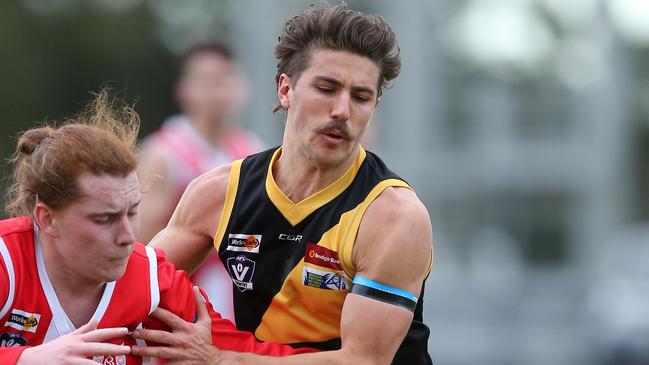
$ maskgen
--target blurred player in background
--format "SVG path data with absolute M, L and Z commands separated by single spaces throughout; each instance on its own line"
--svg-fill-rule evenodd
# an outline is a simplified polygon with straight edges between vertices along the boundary
M 182 112 L 167 119 L 159 129 L 143 141 L 138 169 L 144 192 L 140 209 L 141 215 L 141 232 L 137 239 L 142 242 L 149 242 L 167 223 L 184 190 L 193 179 L 215 167 L 259 151 L 261 145 L 256 137 L 236 125 L 233 119 L 245 100 L 246 88 L 245 82 L 238 69 L 230 49 L 220 42 L 199 43 L 191 48 L 181 57 L 180 73 L 175 90 L 175 99 Z M 232 301 L 231 297 L 232 285 L 217 255 L 210 254 L 203 266 L 192 275 L 192 281 L 203 288 L 214 301 L 214 306 L 224 317 L 233 319 Z

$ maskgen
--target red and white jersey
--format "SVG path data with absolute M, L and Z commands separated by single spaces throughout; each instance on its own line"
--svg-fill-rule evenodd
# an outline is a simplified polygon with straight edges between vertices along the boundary
M 168 175 L 178 194 L 178 199 L 192 180 L 198 176 L 218 166 L 247 156 L 260 151 L 262 147 L 257 137 L 242 129 L 233 127 L 228 128 L 224 133 L 221 146 L 215 147 L 198 133 L 185 116 L 177 115 L 169 118 L 163 123 L 161 127 L 143 142 L 147 148 L 154 148 L 163 155 L 166 161 Z
M 31 218 L 21 217 L 0 221 L 0 364 L 15 364 L 22 351 L 28 346 L 39 345 L 76 330 L 74 326 L 63 309 L 45 269 L 44 259 Z M 133 329 L 140 327 L 162 329 L 164 325 L 148 315 L 158 306 L 169 310 L 188 321 L 195 319 L 195 306 L 191 284 L 185 272 L 177 270 L 164 257 L 162 253 L 144 245 L 136 243 L 124 275 L 117 281 L 106 283 L 102 297 L 92 317 L 97 320 L 99 328 L 126 327 Z M 214 345 L 222 349 L 250 352 L 278 356 L 301 352 L 280 344 L 258 342 L 251 333 L 237 331 L 231 322 L 222 318 L 208 305 L 212 321 L 212 336 Z M 126 365 L 141 364 L 142 358 L 135 356 L 99 356 L 93 358 L 97 363 Z M 129 336 L 109 341 L 117 344 L 134 345 L 136 341 Z
M 201 136 L 183 114 L 169 117 L 158 130 L 144 141 L 145 149 L 154 149 L 161 153 L 166 162 L 168 177 L 176 194 L 168 211 L 168 220 L 186 188 L 193 179 L 217 166 L 237 160 L 260 151 L 262 146 L 257 137 L 243 129 L 231 127 L 225 131 L 225 135 L 222 139 L 223 145 L 217 148 L 212 145 Z M 232 299 L 232 284 L 229 275 L 214 250 L 208 256 L 201 266 L 193 273 L 191 280 L 197 285 L 204 289 L 212 301 L 213 306 L 224 317 L 234 321 L 234 313 Z

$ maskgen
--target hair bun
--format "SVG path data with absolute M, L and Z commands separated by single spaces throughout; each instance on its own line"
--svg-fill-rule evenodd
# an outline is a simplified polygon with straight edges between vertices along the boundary
M 44 140 L 52 136 L 54 132 L 53 128 L 47 127 L 38 128 L 26 131 L 19 139 L 17 146 L 17 152 L 24 155 L 31 155 L 42 142 Z

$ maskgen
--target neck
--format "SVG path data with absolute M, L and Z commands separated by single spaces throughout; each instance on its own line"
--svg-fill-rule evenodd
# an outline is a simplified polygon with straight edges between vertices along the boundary
M 212 117 L 204 115 L 190 115 L 188 118 L 192 126 L 202 138 L 214 147 L 219 147 L 225 131 L 227 122 L 224 120 L 215 121 Z
M 314 194 L 320 191 L 335 181 L 343 175 L 356 160 L 358 153 L 358 149 L 352 154 L 348 160 L 343 163 L 330 166 L 324 165 L 320 165 L 315 161 L 306 157 L 299 151 L 290 149 L 290 146 L 284 145 L 280 155 L 273 165 L 273 178 L 282 192 L 292 201 L 297 203 Z

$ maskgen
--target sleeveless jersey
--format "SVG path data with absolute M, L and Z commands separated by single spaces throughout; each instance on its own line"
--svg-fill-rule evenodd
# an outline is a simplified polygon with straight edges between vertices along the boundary
M 233 163 L 228 182 L 224 206 L 218 230 L 215 234 L 215 246 L 234 283 L 233 293 L 236 323 L 239 329 L 253 331 L 259 339 L 290 344 L 297 347 L 305 345 L 327 350 L 340 348 L 340 323 L 342 307 L 356 271 L 352 262 L 352 250 L 363 214 L 372 201 L 387 187 L 411 187 L 388 169 L 376 155 L 361 148 L 355 162 L 341 177 L 319 192 L 296 204 L 283 194 L 272 177 L 272 166 L 282 149 L 269 150 Z M 414 364 L 431 363 L 427 351 L 428 328 L 422 323 L 422 304 L 420 298 L 411 328 L 393 363 Z
M 34 346 L 48 342 L 76 329 L 63 309 L 46 271 L 40 244 L 35 236 L 32 220 L 28 216 L 0 221 L 0 364 L 14 364 L 25 346 Z M 116 281 L 106 283 L 103 295 L 92 317 L 98 321 L 98 328 L 117 327 L 127 327 L 131 329 L 141 327 L 163 329 L 164 325 L 148 315 L 159 306 L 170 310 L 189 322 L 195 317 L 195 306 L 191 283 L 184 272 L 175 270 L 172 264 L 166 261 L 162 254 L 149 247 L 136 243 L 123 276 Z M 236 330 L 232 323 L 222 318 L 208 306 L 213 323 L 212 339 L 216 347 L 238 351 L 250 351 L 273 355 L 293 354 L 291 347 L 268 343 L 260 343 L 250 334 Z M 93 361 L 103 364 L 120 365 L 142 364 L 142 358 L 134 355 L 108 356 L 94 356 Z M 131 336 L 109 341 L 118 344 L 133 345 L 137 342 Z

